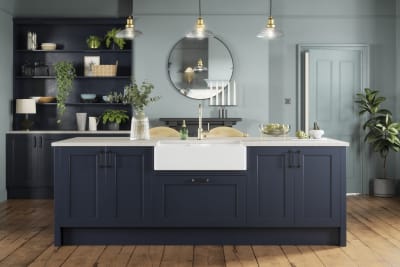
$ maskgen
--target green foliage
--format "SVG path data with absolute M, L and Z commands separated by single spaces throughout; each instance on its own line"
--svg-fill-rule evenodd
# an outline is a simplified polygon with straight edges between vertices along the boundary
M 125 40 L 121 38 L 117 38 L 116 35 L 121 29 L 113 28 L 107 32 L 104 38 L 106 47 L 108 48 L 111 46 L 112 42 L 116 44 L 121 50 L 123 49 L 125 44 L 126 44 Z
M 107 122 L 120 124 L 127 121 L 129 118 L 129 117 L 126 113 L 128 112 L 125 110 L 114 110 L 108 109 L 110 110 L 105 110 L 102 115 L 102 120 L 103 124 L 106 124 Z
M 89 48 L 96 48 L 100 47 L 102 40 L 100 37 L 92 35 L 90 35 L 86 40 L 86 42 Z
M 360 111 L 359 112 L 360 115 L 367 113 L 369 116 L 367 120 L 363 125 L 363 129 L 367 131 L 364 141 L 372 145 L 374 151 L 379 153 L 383 160 L 383 178 L 387 178 L 386 167 L 387 156 L 391 150 L 396 152 L 400 151 L 400 141 L 399 137 L 400 127 L 400 123 L 394 122 L 392 120 L 392 114 L 389 110 L 380 108 L 381 104 L 385 101 L 385 97 L 379 96 L 379 91 L 365 88 L 365 94 L 360 93 L 356 94 L 358 98 L 355 102 L 359 104 Z
M 76 76 L 76 72 L 74 67 L 71 62 L 61 61 L 55 64 L 56 81 L 57 87 L 57 102 L 58 118 L 57 123 L 61 123 L 61 119 L 66 109 L 65 103 L 73 88 L 73 81 Z
M 141 84 L 141 86 L 138 86 L 136 82 L 130 83 L 129 85 L 125 86 L 124 91 L 123 102 L 126 104 L 131 104 L 135 110 L 135 112 L 142 112 L 146 106 L 150 103 L 151 103 L 155 102 L 161 98 L 158 96 L 154 97 L 150 97 L 150 95 L 153 89 L 154 89 L 154 85 L 146 81 Z

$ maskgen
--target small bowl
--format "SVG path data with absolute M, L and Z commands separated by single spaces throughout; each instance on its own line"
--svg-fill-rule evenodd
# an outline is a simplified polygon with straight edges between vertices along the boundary
M 103 97 L 102 95 L 102 100 L 107 103 L 110 102 L 109 96 L 108 95 L 104 95 Z
M 55 50 L 56 48 L 56 44 L 54 43 L 42 43 L 41 46 L 42 50 L 51 51 L 51 50 Z
M 35 103 L 38 103 L 40 98 L 42 97 L 39 96 L 32 96 L 29 98 L 35 100 Z
M 94 100 L 96 98 L 96 94 L 92 94 L 86 93 L 88 94 L 81 94 L 80 96 L 82 100 Z
M 43 96 L 39 98 L 38 103 L 50 103 L 55 101 L 56 99 L 56 97 L 52 96 Z

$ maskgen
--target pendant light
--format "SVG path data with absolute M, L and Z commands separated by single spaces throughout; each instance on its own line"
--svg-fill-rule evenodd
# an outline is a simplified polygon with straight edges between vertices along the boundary
M 201 72 L 209 70 L 207 69 L 208 68 L 204 66 L 203 63 L 202 59 L 200 57 L 199 60 L 197 62 L 197 66 L 196 66 L 192 69 L 196 72 Z
M 125 27 L 126 28 L 120 31 L 116 34 L 116 37 L 119 38 L 130 40 L 132 40 L 142 34 L 142 32 L 137 30 L 135 30 L 134 20 L 133 16 L 129 16 L 127 19 Z M 132 5 L 131 12 L 133 15 L 133 0 L 132 1 Z
M 266 26 L 265 27 L 257 36 L 259 38 L 270 40 L 276 39 L 284 35 L 283 34 L 283 33 L 277 29 L 276 30 L 276 26 L 274 22 L 274 18 L 272 16 L 272 0 L 269 0 L 270 4 L 269 7 L 270 7 L 269 11 L 269 15 Z
M 188 38 L 205 39 L 203 38 L 213 37 L 214 35 L 213 33 L 207 30 L 206 29 L 204 21 L 201 14 L 201 0 L 198 1 L 199 5 L 199 16 L 198 16 L 194 30 L 186 34 L 186 37 Z

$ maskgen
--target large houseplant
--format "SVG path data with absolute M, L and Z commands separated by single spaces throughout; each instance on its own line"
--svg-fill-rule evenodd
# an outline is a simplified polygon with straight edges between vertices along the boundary
M 59 124 L 61 123 L 61 119 L 66 109 L 65 103 L 73 88 L 73 81 L 76 76 L 76 72 L 74 67 L 71 62 L 64 61 L 60 61 L 54 65 L 56 77 L 57 91 L 57 111 L 58 115 L 57 122 Z
M 358 99 L 354 102 L 359 103 L 360 115 L 368 113 L 368 117 L 363 126 L 363 128 L 366 132 L 364 141 L 370 144 L 375 152 L 378 152 L 383 161 L 383 177 L 374 179 L 374 194 L 378 196 L 392 196 L 395 192 L 395 179 L 390 179 L 387 175 L 387 158 L 390 151 L 398 152 L 400 149 L 400 141 L 399 137 L 400 125 L 398 122 L 393 122 L 392 114 L 389 110 L 381 108 L 381 104 L 385 101 L 385 97 L 379 96 L 379 91 L 365 88 L 365 93 L 358 93 L 357 95 Z
M 161 98 L 159 96 L 153 97 L 149 96 L 154 88 L 153 84 L 145 81 L 139 86 L 135 81 L 124 87 L 123 103 L 131 105 L 133 110 L 134 110 L 135 116 L 132 116 L 130 140 L 141 139 L 150 139 L 149 128 L 149 122 L 147 118 L 144 113 L 144 108 L 150 103 L 152 103 Z

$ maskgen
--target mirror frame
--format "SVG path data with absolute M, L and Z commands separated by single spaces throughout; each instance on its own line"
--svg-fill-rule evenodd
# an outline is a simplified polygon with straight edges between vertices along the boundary
M 201 98 L 192 97 L 184 94 L 181 90 L 183 90 L 186 88 L 179 88 L 173 81 L 171 75 L 170 68 L 172 64 L 170 61 L 172 52 L 176 49 L 175 48 L 187 37 L 183 37 L 176 42 L 170 50 L 167 60 L 167 72 L 169 80 L 172 85 L 178 92 L 180 94 L 184 96 L 192 99 L 199 100 L 210 99 L 212 96 Z M 210 38 L 214 38 L 222 44 L 222 45 L 226 50 L 227 51 L 231 61 L 232 65 L 230 76 L 227 80 L 231 81 L 234 73 L 235 66 L 231 50 L 228 47 L 219 37 L 214 36 Z

